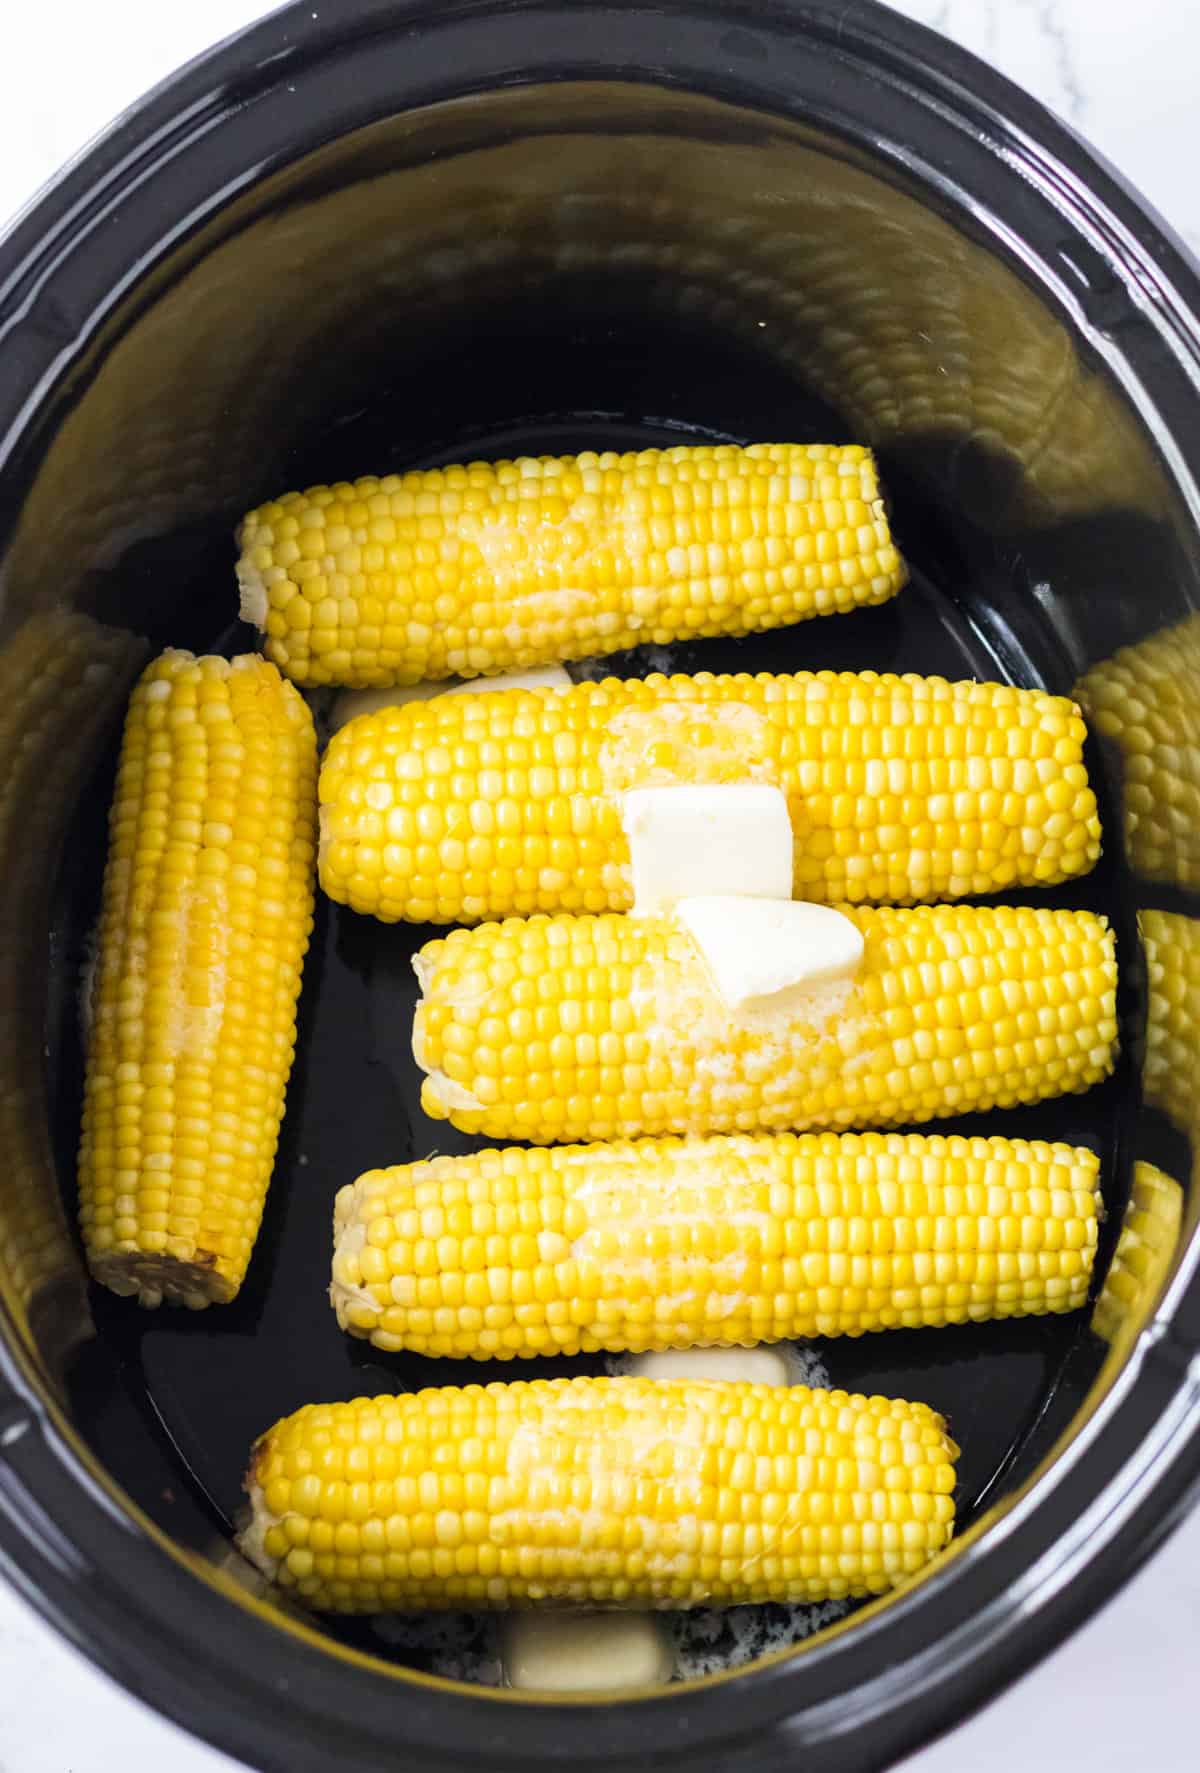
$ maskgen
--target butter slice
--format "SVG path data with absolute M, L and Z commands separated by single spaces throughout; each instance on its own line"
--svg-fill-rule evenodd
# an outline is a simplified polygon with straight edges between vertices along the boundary
M 780 788 L 767 784 L 734 783 L 628 789 L 623 797 L 622 818 L 630 849 L 635 914 L 648 915 L 664 912 L 702 887 L 713 894 L 790 900 L 793 874 L 793 838 L 786 797 Z
M 354 718 L 392 706 L 401 706 L 411 702 L 428 700 L 440 695 L 482 693 L 521 688 L 571 688 L 573 681 L 562 666 L 553 665 L 476 679 L 421 682 L 411 685 L 343 691 L 336 699 L 330 712 L 329 727 L 331 735 Z
M 753 1347 L 699 1348 L 681 1349 L 642 1354 L 632 1358 L 625 1369 L 629 1374 L 654 1379 L 670 1379 L 747 1381 L 779 1386 L 791 1384 L 791 1377 L 785 1357 L 772 1348 L 758 1345 Z
M 573 680 L 562 665 L 549 665 L 490 676 L 452 682 L 442 693 L 453 694 L 490 693 L 513 689 L 527 689 L 548 688 L 557 690 L 573 687 Z
M 517 1613 L 505 1616 L 502 1628 L 502 1654 L 506 1681 L 509 1687 L 557 1692 L 599 1692 L 666 1683 L 674 1673 L 674 1652 L 663 1625 L 650 1614 L 633 1612 Z
M 861 964 L 864 947 L 862 934 L 855 923 L 834 908 L 802 901 L 710 895 L 680 899 L 675 913 L 697 943 L 718 994 L 729 1009 L 766 1012 L 785 1007 L 784 993 L 851 980 Z

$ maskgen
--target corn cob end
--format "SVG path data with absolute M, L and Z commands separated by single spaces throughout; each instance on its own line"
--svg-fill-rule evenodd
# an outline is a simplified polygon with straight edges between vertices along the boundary
M 236 1517 L 240 1524 L 235 1535 L 235 1543 L 247 1560 L 273 1584 L 278 1576 L 281 1560 L 267 1549 L 267 1535 L 282 1525 L 281 1518 L 268 1509 L 263 1489 L 259 1481 L 260 1441 L 255 1443 L 243 1485 L 247 1501 Z
M 236 568 L 239 591 L 239 614 L 242 621 L 254 627 L 261 633 L 266 629 L 269 604 L 266 586 L 260 570 L 249 554 L 243 553 L 238 560 Z
M 357 1184 L 350 1184 L 341 1188 L 335 1198 L 333 1230 L 334 1251 L 331 1283 L 328 1292 L 339 1328 L 353 1335 L 365 1338 L 370 1336 L 378 1315 L 377 1305 L 373 1295 L 355 1282 L 354 1275 L 367 1240 L 366 1226 L 356 1223 Z M 396 1348 L 402 1346 L 396 1338 Z
M 95 1281 L 120 1297 L 137 1297 L 139 1305 L 153 1309 L 165 1302 L 195 1311 L 212 1304 L 229 1303 L 238 1287 L 218 1271 L 216 1254 L 198 1250 L 192 1259 L 186 1260 L 164 1253 L 144 1251 L 132 1248 L 90 1254 L 88 1267 Z

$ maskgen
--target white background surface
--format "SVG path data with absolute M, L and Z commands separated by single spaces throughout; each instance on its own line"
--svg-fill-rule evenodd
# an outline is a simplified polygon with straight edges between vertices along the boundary
M 1169 1773 L 1191 1773 L 1200 1763 L 1195 1693 L 1200 1677 L 1200 1514 L 1196 1515 L 1122 1595 L 1057 1654 L 976 1718 L 905 1765 L 904 1773 Z M 1195 106 L 1200 64 L 1200 8 L 1194 0 L 902 0 L 897 9 L 947 32 L 1021 82 L 1091 139 L 1157 206 L 1194 247 L 1200 250 L 1200 117 Z M 243 0 L 0 0 L 0 224 L 120 110 L 183 61 L 268 9 Z M 115 1766 L 156 1768 L 168 1773 L 236 1773 L 234 1763 L 184 1736 L 110 1684 L 45 1628 L 16 1596 L 0 1587 L 0 1773 L 110 1773 Z

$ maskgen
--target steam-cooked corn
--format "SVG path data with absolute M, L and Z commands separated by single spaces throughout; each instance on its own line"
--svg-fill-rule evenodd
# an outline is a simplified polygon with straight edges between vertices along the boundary
M 294 1044 L 296 1002 L 312 918 L 316 751 L 312 719 L 300 695 L 256 654 L 228 661 L 169 650 L 146 670 L 130 702 L 112 810 L 92 1001 L 79 1172 L 81 1222 L 91 1271 L 102 1284 L 154 1306 L 164 1297 L 195 1307 L 232 1298 L 245 1274 L 270 1177 Z
M 1036 691 L 921 677 L 823 672 L 790 676 L 699 676 L 585 683 L 553 693 L 510 692 L 411 703 L 356 720 L 332 741 L 321 768 L 321 882 L 330 897 L 388 920 L 455 922 L 541 911 L 626 910 L 632 901 L 629 849 L 622 823 L 622 797 L 627 788 L 702 783 L 768 782 L 785 791 L 794 837 L 795 896 L 826 901 L 908 903 L 1060 881 L 1087 871 L 1100 853 L 1100 827 L 1082 756 L 1085 727 L 1074 703 Z
M 871 452 L 858 446 L 763 444 L 744 449 L 728 445 L 481 462 L 293 492 L 248 514 L 240 533 L 242 614 L 266 633 L 265 651 L 296 683 L 360 687 L 499 672 L 706 635 L 740 634 L 886 600 L 902 585 L 906 572 L 891 540 Z
M 780 1019 L 749 1011 L 733 1013 L 718 998 L 687 929 L 672 917 L 537 917 L 457 931 L 422 948 L 415 961 L 424 994 L 415 1017 L 413 1050 L 426 1076 L 421 1099 L 427 1113 L 472 1133 L 544 1143 L 660 1134 L 879 1126 L 1034 1100 L 1088 1087 L 1111 1069 L 1116 1039 L 1114 942 L 1105 919 L 1084 911 L 943 907 L 847 910 L 866 940 L 863 964 L 854 981 L 817 989 Z
M 953 1528 L 954 1447 L 941 1417 L 922 1404 L 737 1382 L 583 1378 L 436 1389 L 303 1409 L 274 1426 L 256 1445 L 247 1481 L 253 1520 L 240 1541 L 250 1557 L 282 1586 L 317 1609 L 347 1613 L 419 1608 L 524 1608 L 547 1605 L 684 1608 L 707 1603 L 811 1600 L 882 1593 L 919 1569 L 948 1542 Z
M 1089 1150 L 1017 1140 L 866 1133 L 862 1135 L 769 1135 L 485 1151 L 368 1172 L 336 1196 L 332 1297 L 341 1326 L 383 1348 L 440 1356 L 524 1356 L 741 1344 L 1067 1311 L 1085 1303 L 1097 1236 L 1097 1158 Z

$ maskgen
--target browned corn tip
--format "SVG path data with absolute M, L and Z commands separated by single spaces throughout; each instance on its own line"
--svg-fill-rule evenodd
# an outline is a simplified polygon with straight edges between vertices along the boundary
M 1200 1129 L 1200 1106 L 1197 1101 L 1195 1055 L 1200 1032 L 1200 920 L 1183 914 L 1150 909 L 1139 912 L 1139 924 L 1146 956 L 1147 978 L 1146 1054 L 1142 1077 L 1146 1103 L 1164 1112 L 1178 1130 L 1193 1138 Z

